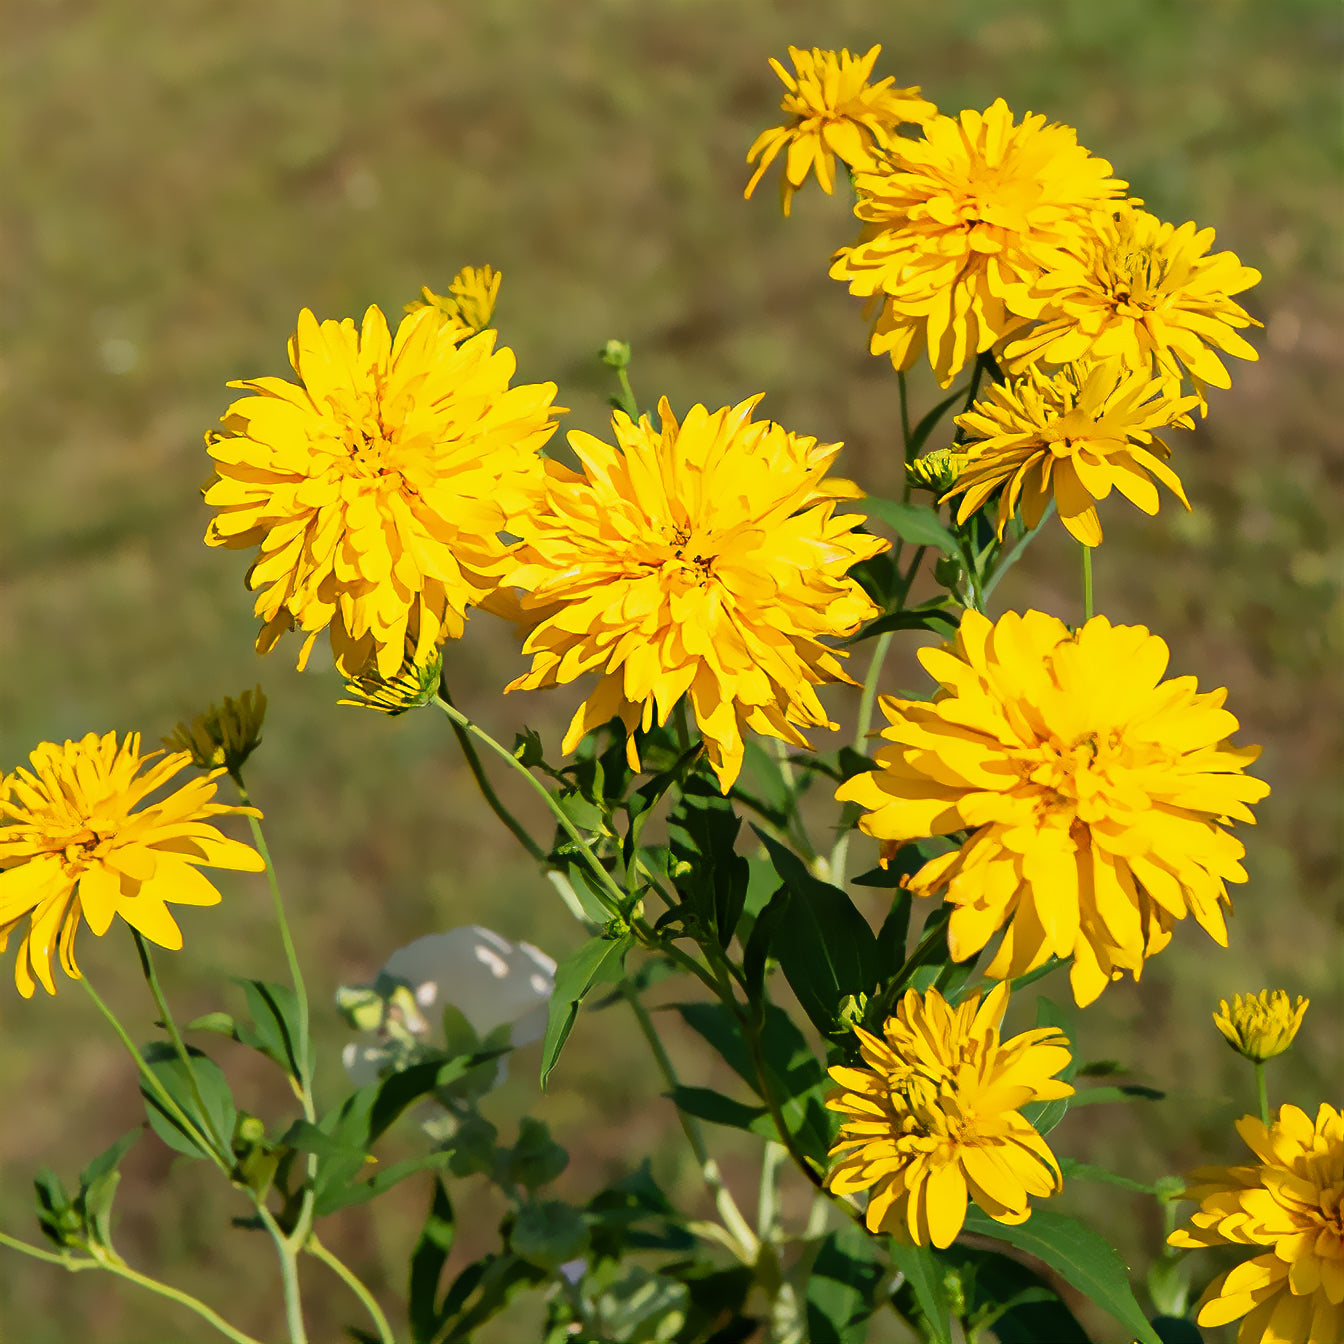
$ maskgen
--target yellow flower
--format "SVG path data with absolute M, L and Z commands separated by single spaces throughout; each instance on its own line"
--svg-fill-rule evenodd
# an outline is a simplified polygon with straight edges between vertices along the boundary
M 973 994 L 953 1009 L 935 988 L 922 994 L 909 989 L 879 1038 L 855 1026 L 866 1068 L 832 1067 L 828 1072 L 841 1087 L 825 1104 L 846 1117 L 830 1156 L 840 1158 L 827 1179 L 831 1190 L 843 1196 L 871 1188 L 865 1223 L 872 1233 L 889 1232 L 902 1242 L 946 1248 L 962 1229 L 969 1197 L 996 1222 L 1018 1224 L 1030 1217 L 1029 1197 L 1048 1197 L 1063 1188 L 1059 1167 L 1047 1143 L 1019 1110 L 1024 1104 L 1072 1096 L 1073 1086 L 1053 1077 L 1071 1061 L 1067 1038 L 1056 1027 L 1038 1028 L 1001 1042 L 1000 1030 L 1008 998 L 1007 985 L 998 985 L 982 1002 Z
M 1234 995 L 1231 1008 L 1226 1000 L 1220 1001 L 1219 1010 L 1213 1016 L 1214 1023 L 1233 1048 L 1246 1058 L 1255 1062 L 1262 1062 L 1285 1052 L 1291 1045 L 1299 1029 L 1309 1003 L 1309 999 L 1299 996 L 1293 1004 L 1284 990 L 1263 990 L 1257 995 Z
M 119 748 L 115 731 L 100 737 L 89 733 L 80 742 L 42 743 L 30 755 L 31 770 L 21 767 L 3 780 L 0 803 L 0 951 L 25 915 L 31 919 L 15 964 L 16 985 L 25 998 L 33 995 L 36 978 L 50 994 L 55 992 L 50 959 L 57 950 L 62 968 L 74 979 L 81 978 L 74 956 L 74 940 L 82 917 L 96 936 L 104 934 L 117 914 L 151 941 L 174 950 L 182 945 L 181 932 L 165 904 L 214 905 L 221 899 L 219 891 L 198 871 L 198 865 L 260 873 L 265 865 L 251 847 L 227 838 L 204 819 L 256 810 L 211 802 L 221 770 L 191 780 L 157 802 L 132 810 L 191 763 L 188 752 L 168 754 L 137 778 L 141 769 L 162 753 L 140 754 L 140 735 L 130 733 Z
M 1142 626 L 1114 626 L 1100 615 L 1072 634 L 1060 620 L 1039 612 L 1007 613 L 996 622 L 969 610 L 952 645 L 920 651 L 920 661 L 942 687 L 931 702 L 882 698 L 888 723 L 876 770 L 851 778 L 836 795 L 867 810 L 859 827 L 886 843 L 884 854 L 917 837 L 972 832 L 959 847 L 928 862 L 907 883 L 920 897 L 944 890 L 951 906 L 948 946 L 957 961 L 976 955 L 1001 928 L 1004 937 L 986 973 L 999 979 L 1020 976 L 1055 956 L 1072 959 L 1071 982 L 1078 1004 L 1090 1003 L 1125 970 L 1139 978 L 1144 959 L 1166 946 L 1173 923 L 1189 914 L 1225 947 L 1226 882 L 1245 882 L 1244 847 L 1223 828 L 1230 820 L 1255 821 L 1248 806 L 1268 794 L 1268 785 L 1243 773 L 1260 751 L 1229 744 L 1238 722 L 1223 706 L 1225 690 L 1199 694 L 1193 677 L 1162 681 L 1169 654 L 1165 642 Z
M 1230 377 L 1216 351 L 1256 361 L 1258 354 L 1237 329 L 1261 325 L 1230 297 L 1258 283 L 1261 274 L 1227 251 L 1209 255 L 1215 232 L 1188 222 L 1177 228 L 1129 205 L 1096 215 L 1082 246 L 1059 258 L 1036 283 L 1040 325 L 1008 347 L 1005 357 L 1017 367 L 1030 362 L 1067 363 L 1085 357 L 1117 356 L 1135 370 L 1157 370 L 1179 378 L 1184 367 L 1203 401 L 1205 386 L 1230 387 Z
M 258 685 L 237 698 L 225 697 L 221 705 L 212 705 L 188 725 L 185 721 L 178 722 L 173 732 L 160 739 L 168 751 L 186 751 L 194 764 L 198 769 L 213 770 L 221 766 L 231 773 L 236 772 L 260 743 L 260 736 L 268 701 Z
M 1244 1316 L 1237 1335 L 1237 1344 L 1337 1344 L 1344 1336 L 1344 1114 L 1323 1102 L 1314 1121 L 1297 1106 L 1284 1105 L 1272 1126 L 1248 1115 L 1237 1122 L 1237 1130 L 1257 1160 L 1254 1165 L 1204 1168 L 1192 1172 L 1186 1197 L 1202 1204 L 1188 1225 L 1169 1236 L 1170 1245 L 1189 1248 L 1231 1245 L 1266 1248 L 1215 1279 L 1201 1296 L 1196 1319 L 1201 1326 L 1216 1327 Z
M 441 649 L 431 641 L 417 645 L 408 637 L 401 666 L 391 677 L 384 678 L 371 666 L 360 676 L 347 680 L 346 691 L 352 698 L 339 700 L 337 704 L 370 708 L 392 716 L 429 704 L 438 691 L 443 661 Z
M 788 47 L 797 74 L 791 74 L 773 57 L 769 62 L 787 89 L 780 109 L 792 118 L 788 124 L 766 130 L 753 142 L 747 157 L 748 164 L 761 157 L 743 195 L 749 198 L 774 159 L 784 150 L 787 156 L 780 189 L 784 215 L 790 215 L 792 197 L 814 168 L 818 183 L 828 195 L 834 190 L 836 157 L 852 170 L 869 169 L 894 140 L 900 123 L 921 123 L 937 113 L 934 105 L 919 96 L 919 87 L 895 88 L 890 76 L 875 84 L 867 83 L 881 48 L 875 44 L 862 58 L 849 53 Z
M 233 383 L 251 393 L 231 406 L 224 420 L 226 432 L 208 440 L 218 476 L 204 497 L 218 511 L 205 536 L 208 545 L 260 549 L 247 577 L 264 624 L 256 645 L 263 654 L 296 625 L 309 634 L 298 660 L 302 668 L 319 633 L 328 627 L 335 661 L 345 677 L 359 676 L 371 658 L 385 679 L 398 672 L 408 637 L 417 643 L 461 635 L 468 609 L 493 593 L 510 562 L 499 533 L 530 500 L 540 474 L 537 451 L 554 431 L 554 383 L 508 386 L 516 365 L 511 350 L 493 351 L 495 333 L 487 331 L 461 342 L 426 309 L 403 319 L 393 343 L 383 313 L 371 306 L 359 331 L 351 320 L 318 322 L 308 310 L 301 312 L 289 354 L 300 384 L 269 377 Z
M 924 140 L 893 139 L 886 159 L 856 177 L 859 199 L 854 212 L 865 225 L 856 243 L 837 252 L 830 274 L 878 309 L 870 347 L 873 354 L 889 354 L 896 369 L 910 368 L 923 348 L 944 387 L 964 365 L 1022 326 L 1039 306 L 1028 290 L 1044 271 L 1064 261 L 1064 249 L 1079 247 L 1097 206 L 1116 196 L 1126 184 L 1111 177 L 1111 166 L 1078 145 L 1074 130 L 1029 113 L 1019 125 L 1001 98 L 983 113 L 963 111 L 958 119 L 939 114 L 924 123 Z
M 516 525 L 526 547 L 509 582 L 523 590 L 522 606 L 536 625 L 524 646 L 534 666 L 507 689 L 565 684 L 592 670 L 602 679 L 569 725 L 562 750 L 571 751 L 588 731 L 619 714 L 628 732 L 664 723 L 681 696 L 687 696 L 725 792 L 741 771 L 744 726 L 804 747 L 803 727 L 832 727 L 812 687 L 827 680 L 850 681 L 824 639 L 848 636 L 878 612 L 847 570 L 887 547 L 885 540 L 853 532 L 862 517 L 834 512 L 837 501 L 862 497 L 849 481 L 823 479 L 842 445 L 823 443 L 750 418 L 759 396 L 713 413 L 697 404 L 679 425 L 665 400 L 659 406 L 661 430 L 617 412 L 612 421 L 619 448 L 579 431 L 568 436 L 585 474 L 548 462 L 546 490 L 539 507 Z M 640 767 L 633 735 L 626 750 L 633 769 Z
M 448 295 L 435 294 L 428 286 L 422 287 L 422 298 L 406 305 L 405 310 L 409 315 L 428 308 L 437 312 L 441 324 L 459 339 L 486 329 L 490 324 L 503 276 L 488 264 L 480 268 L 467 267 L 458 272 L 450 284 Z
M 1103 536 L 1094 501 L 1107 498 L 1113 488 L 1150 516 L 1158 511 L 1158 493 L 1149 475 L 1166 485 L 1189 508 L 1180 480 L 1164 463 L 1170 449 L 1151 432 L 1164 426 L 1194 427 L 1186 412 L 1198 403 L 1198 397 L 1179 398 L 1179 383 L 1128 368 L 1118 360 L 1075 364 L 1053 375 L 1031 366 L 1022 377 L 991 386 L 988 396 L 955 420 L 970 436 L 963 449 L 970 456 L 948 497 L 964 492 L 956 520 L 962 523 L 1002 486 L 998 504 L 998 535 L 1002 538 L 1006 522 L 1020 511 L 1028 528 L 1036 527 L 1052 494 L 1066 529 L 1086 546 L 1098 546 Z

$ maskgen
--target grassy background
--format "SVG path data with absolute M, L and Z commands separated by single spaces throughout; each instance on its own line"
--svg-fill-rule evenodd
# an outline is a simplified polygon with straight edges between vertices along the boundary
M 1063 1150 L 1146 1177 L 1236 1153 L 1229 1120 L 1250 1106 L 1249 1080 L 1208 1024 L 1217 997 L 1274 984 L 1314 997 L 1300 1047 L 1270 1072 L 1275 1096 L 1313 1107 L 1339 1080 L 1340 318 L 1344 313 L 1337 145 L 1340 12 L 1333 0 L 1198 0 L 858 2 L 441 0 L 160 0 L 6 0 L 0 49 L 0 294 L 0 768 L 20 762 L 36 742 L 116 727 L 156 738 L 178 718 L 260 679 L 272 701 L 266 744 L 252 768 L 313 987 L 329 1096 L 337 1093 L 341 1026 L 326 1005 L 337 983 L 369 977 L 391 949 L 424 932 L 475 920 L 564 956 L 576 934 L 547 887 L 492 825 L 439 722 L 338 709 L 333 675 L 292 670 L 293 642 L 259 664 L 239 556 L 205 549 L 201 436 L 228 403 L 227 378 L 285 370 L 284 342 L 303 304 L 328 317 L 399 308 L 425 282 L 441 288 L 460 264 L 490 260 L 506 275 L 498 322 L 526 380 L 556 379 L 573 428 L 602 429 L 609 382 L 591 353 L 613 334 L 634 342 L 639 395 L 718 406 L 765 388 L 765 411 L 796 430 L 847 441 L 846 470 L 875 492 L 897 488 L 896 387 L 889 366 L 867 355 L 856 302 L 825 275 L 828 255 L 854 232 L 843 203 L 806 190 L 785 222 L 769 185 L 744 205 L 745 147 L 774 116 L 780 90 L 765 61 L 789 44 L 885 48 L 878 71 L 917 84 L 946 111 L 1005 98 L 1069 123 L 1163 217 L 1205 223 L 1265 279 L 1249 296 L 1261 354 L 1176 451 L 1195 513 L 1166 506 L 1155 522 L 1112 505 L 1097 565 L 1098 604 L 1115 619 L 1147 622 L 1172 644 L 1173 670 L 1224 686 L 1275 792 L 1261 808 L 1228 953 L 1186 926 L 1137 986 L 1116 986 L 1081 1020 L 1082 1053 L 1129 1060 L 1174 1100 L 1136 1114 L 1078 1113 L 1056 1133 Z M 30 1172 L 45 1161 L 67 1176 L 138 1119 L 134 1085 L 76 985 L 28 1004 L 0 983 L 0 1227 L 29 1236 Z M 578 1194 L 654 1147 L 658 1173 L 697 1198 L 673 1119 L 629 1022 L 611 1013 L 582 1019 L 548 1096 L 537 1101 L 528 1057 L 490 1105 L 501 1119 L 534 1105 L 575 1152 L 561 1189 Z M 118 1238 L 128 1258 L 228 1307 L 238 1324 L 268 1339 L 281 1330 L 267 1247 L 221 1227 L 240 1208 L 144 1143 L 127 1160 Z M 146 1341 L 206 1334 L 159 1299 L 9 1259 L 0 1273 L 0 1341 Z M 187 950 L 163 961 L 170 989 L 187 1017 L 220 1005 L 228 973 L 282 975 L 261 883 L 226 875 L 224 906 L 185 914 Z M 449 655 L 458 697 L 504 737 L 527 721 L 555 740 L 574 693 L 500 701 L 496 689 L 521 666 L 505 630 L 479 619 Z M 417 1190 L 342 1218 L 330 1239 L 391 1300 L 425 1197 Z M 1076 552 L 1056 527 L 1000 589 L 1000 603 L 1079 615 Z M 151 1018 L 126 939 L 83 940 L 81 964 L 145 1035 Z M 1150 1255 L 1158 1229 L 1145 1200 L 1072 1193 L 1136 1263 Z M 331 1278 L 310 1277 L 314 1339 L 332 1339 L 358 1309 Z M 269 1078 L 238 1057 L 240 1102 L 283 1105 Z M 908 650 L 889 667 L 889 689 L 920 684 Z M 465 1242 L 486 1245 L 495 1210 L 466 1218 Z M 689 1081 L 712 1081 L 703 1060 L 677 1041 Z M 744 1200 L 754 1173 L 744 1161 L 728 1167 Z M 527 1337 L 520 1317 L 497 1337 Z

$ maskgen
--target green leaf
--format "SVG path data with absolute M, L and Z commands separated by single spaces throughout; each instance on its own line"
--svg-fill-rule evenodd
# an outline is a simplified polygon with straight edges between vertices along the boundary
M 254 1026 L 254 1031 L 239 1024 L 235 1029 L 235 1038 L 271 1059 L 294 1078 L 301 1076 L 298 1062 L 300 1041 L 298 1001 L 291 987 L 259 980 L 234 978 L 243 989 Z
M 1143 1183 L 1099 1167 L 1064 1157 L 1058 1159 L 1061 1172 L 1066 1181 L 1074 1180 L 1113 1184 L 1131 1190 L 1147 1194 L 1154 1194 L 1153 1185 Z
M 1057 1075 L 1062 1081 L 1072 1082 L 1077 1065 L 1076 1052 L 1076 1040 L 1071 1013 L 1042 995 L 1037 1001 L 1036 1027 L 1055 1027 L 1065 1035 L 1068 1041 L 1071 1056 L 1068 1065 Z M 1071 1105 L 1077 1104 L 1077 1093 L 1072 1096 L 1048 1101 L 1030 1103 L 1021 1108 L 1022 1115 L 1045 1137 L 1064 1117 Z
M 541 1088 L 545 1089 L 547 1080 L 572 1029 L 580 1002 L 594 984 L 602 980 L 616 980 L 620 978 L 622 962 L 633 941 L 632 936 L 627 934 L 617 939 L 592 938 L 557 966 L 544 1038 L 541 1071 Z
M 408 1313 L 412 1344 L 432 1344 L 442 1323 L 438 1304 L 438 1285 L 455 1238 L 455 1222 L 452 1204 L 442 1180 L 436 1176 L 430 1208 L 410 1260 L 408 1298 Z
M 537 1267 L 553 1272 L 562 1264 L 580 1256 L 587 1247 L 588 1237 L 586 1224 L 580 1211 L 562 1201 L 550 1200 L 524 1205 L 519 1211 L 509 1235 L 509 1246 L 513 1253 Z
M 989 1329 L 1000 1344 L 1038 1344 L 1048 1340 L 1052 1344 L 1090 1344 L 1089 1337 L 1067 1307 L 1032 1267 L 1006 1255 L 956 1242 L 943 1257 L 956 1260 L 967 1300 L 966 1315 L 969 1336 L 981 1340 Z
M 450 1344 L 470 1339 L 477 1328 L 500 1311 L 518 1290 L 545 1280 L 549 1272 L 515 1255 L 489 1254 L 463 1270 L 446 1294 L 442 1309 L 442 1316 L 449 1329 L 438 1337 Z
M 701 927 L 716 938 L 721 947 L 728 946 L 744 907 L 750 871 L 746 859 L 735 852 L 735 843 L 741 824 L 729 799 L 699 774 L 687 778 L 667 823 L 671 853 L 681 871 L 674 871 L 674 882 L 679 893 L 694 912 Z
M 223 1035 L 235 1041 L 239 1040 L 234 1018 L 227 1012 L 218 1011 L 209 1013 L 197 1018 L 186 1024 L 184 1031 L 205 1031 Z
M 382 1194 L 403 1180 L 427 1170 L 438 1171 L 449 1166 L 452 1156 L 451 1151 L 436 1150 L 377 1169 L 367 1180 L 351 1182 L 338 1189 L 329 1189 L 313 1204 L 316 1216 L 325 1216 L 339 1209 L 364 1203 Z
M 946 637 L 955 633 L 959 627 L 960 620 L 955 609 L 942 604 L 902 610 L 879 616 L 864 626 L 855 634 L 844 641 L 844 646 L 848 647 L 881 634 L 906 630 L 924 630 Z
M 545 1123 L 525 1116 L 519 1124 L 519 1137 L 507 1159 L 506 1174 L 509 1181 L 523 1186 L 532 1191 L 556 1179 L 569 1165 L 569 1154 L 564 1148 L 554 1142 Z
M 904 1276 L 931 1331 L 933 1344 L 951 1344 L 950 1325 L 950 1307 L 946 1290 L 946 1271 L 937 1254 L 931 1247 L 908 1245 L 893 1239 L 887 1240 L 892 1262 Z
M 851 1224 L 826 1236 L 819 1249 L 807 1282 L 806 1305 L 809 1338 L 819 1344 L 832 1341 L 836 1344 L 864 1344 L 869 1317 L 873 1314 L 875 1292 L 881 1276 L 881 1270 L 874 1256 L 871 1238 L 861 1229 Z
M 913 430 L 906 448 L 907 458 L 912 458 L 917 455 L 942 417 L 949 408 L 966 397 L 967 389 L 964 387 L 956 390 L 933 407 L 917 424 Z
M 1070 1103 L 1074 1106 L 1104 1103 L 1125 1102 L 1136 1100 L 1162 1100 L 1167 1095 L 1162 1090 L 1138 1084 L 1124 1084 L 1116 1086 L 1093 1087 L 1081 1090 L 1070 1099 Z
M 352 1160 L 361 1165 L 373 1160 L 362 1146 L 355 1146 L 340 1141 L 318 1126 L 304 1119 L 298 1119 L 293 1122 L 279 1140 L 280 1146 L 311 1154 L 327 1161 L 341 1161 Z
M 904 963 L 912 905 L 912 897 L 908 891 L 899 891 L 894 896 L 890 907 L 877 936 L 876 952 L 880 975 L 888 966 L 894 970 Z
M 757 1122 L 768 1115 L 766 1107 L 743 1104 L 711 1089 L 699 1087 L 678 1086 L 663 1095 L 668 1096 L 685 1113 L 708 1122 L 753 1132 Z
M 1203 1336 L 1194 1323 L 1184 1319 L 1167 1316 L 1156 1316 L 1151 1323 L 1154 1332 L 1162 1344 L 1203 1344 Z
M 753 1002 L 759 1001 L 763 993 L 767 965 L 775 932 L 786 914 L 790 898 L 787 887 L 779 886 L 755 920 L 743 951 L 743 973 L 748 999 Z M 771 878 L 775 876 L 771 867 Z
M 1117 1253 L 1097 1234 L 1074 1219 L 1045 1209 L 1035 1209 L 1026 1222 L 1015 1226 L 995 1222 L 978 1208 L 970 1206 L 964 1224 L 966 1230 L 1006 1242 L 1044 1261 L 1082 1294 L 1118 1320 L 1139 1344 L 1162 1344 L 1134 1298 L 1126 1268 Z
M 956 537 L 941 521 L 936 509 L 931 506 L 906 503 L 868 496 L 858 505 L 890 528 L 905 541 L 918 545 L 933 547 L 950 556 L 960 555 Z
M 213 1148 L 223 1154 L 229 1154 L 236 1113 L 227 1081 L 221 1069 L 200 1051 L 188 1046 L 196 1088 L 200 1091 L 201 1103 L 197 1102 L 192 1080 L 172 1044 L 157 1040 L 142 1048 L 142 1054 L 150 1070 L 168 1095 L 198 1132 L 199 1138 L 189 1130 L 167 1109 L 157 1093 L 142 1078 L 140 1088 L 150 1126 L 167 1145 L 183 1155 L 195 1158 L 207 1157 Z
M 120 1178 L 119 1165 L 125 1154 L 140 1136 L 141 1130 L 137 1129 L 124 1135 L 88 1164 L 80 1176 L 80 1190 L 74 1203 L 83 1223 L 84 1233 L 89 1244 L 112 1248 L 110 1223 L 112 1204 Z
M 867 921 L 843 891 L 814 877 L 794 854 L 757 831 L 790 895 L 787 907 L 774 930 L 771 949 L 804 1011 L 824 1036 L 848 1035 L 850 1030 L 837 1019 L 838 1007 L 847 996 L 867 993 L 875 987 L 879 974 L 877 942 Z
M 655 1344 L 678 1337 L 685 1318 L 689 1292 L 685 1284 L 637 1265 L 629 1265 L 621 1277 L 609 1285 L 597 1296 L 596 1313 L 608 1338 L 630 1344 Z
M 83 1220 L 59 1177 L 50 1168 L 42 1167 L 34 1177 L 34 1190 L 37 1206 L 37 1216 L 43 1234 L 60 1249 L 80 1248 L 84 1243 Z

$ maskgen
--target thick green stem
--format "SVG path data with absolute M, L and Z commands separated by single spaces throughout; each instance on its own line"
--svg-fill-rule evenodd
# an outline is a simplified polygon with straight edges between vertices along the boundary
M 1270 1110 L 1267 1091 L 1264 1061 L 1255 1061 L 1254 1066 L 1257 1090 L 1257 1095 L 1260 1118 L 1267 1127 L 1270 1123 Z
M 1084 621 L 1090 621 L 1094 614 L 1093 601 L 1092 548 L 1082 543 L 1082 573 Z
M 609 913 L 624 918 L 628 895 L 614 882 L 611 875 L 598 859 L 587 842 L 546 788 L 529 769 L 501 744 L 440 695 L 435 697 L 434 702 L 450 720 L 475 737 L 516 771 L 543 800 L 561 827 L 576 845 L 610 901 Z
M 716 1162 L 709 1154 L 697 1119 L 687 1114 L 678 1106 L 677 1113 L 681 1126 L 698 1164 L 701 1176 L 712 1197 L 720 1218 L 735 1244 L 735 1253 L 744 1265 L 754 1265 L 759 1251 L 759 1242 L 724 1182 Z M 657 1065 L 669 1089 L 675 1092 L 680 1083 L 674 1067 L 639 995 L 626 980 L 621 986 L 621 991 L 632 1011 Z
M 308 1240 L 305 1249 L 316 1258 L 333 1270 L 351 1290 L 365 1308 L 373 1322 L 381 1344 L 395 1344 L 395 1336 L 385 1315 L 370 1291 L 358 1276 L 313 1235 Z
M 298 1253 L 296 1236 L 286 1237 L 272 1213 L 258 1200 L 256 1206 L 258 1217 L 273 1241 L 280 1262 L 287 1331 L 290 1344 L 307 1344 L 306 1326 L 304 1321 L 297 1265 Z M 302 1213 L 299 1221 L 303 1228 L 303 1236 L 307 1240 L 311 1217 L 309 1213 L 306 1225 Z M 305 1206 L 310 1202 L 305 1192 Z M 309 1181 L 310 1190 L 312 1177 L 310 1172 Z

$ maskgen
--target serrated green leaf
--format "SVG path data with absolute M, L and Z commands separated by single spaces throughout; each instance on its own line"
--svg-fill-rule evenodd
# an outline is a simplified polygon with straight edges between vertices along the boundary
M 1076 1220 L 1047 1209 L 1035 1209 L 1026 1222 L 1015 1226 L 997 1223 L 973 1205 L 967 1209 L 965 1229 L 1010 1244 L 1045 1262 L 1083 1295 L 1118 1320 L 1139 1344 L 1162 1344 L 1134 1298 L 1126 1269 L 1118 1254 L 1099 1235 Z

